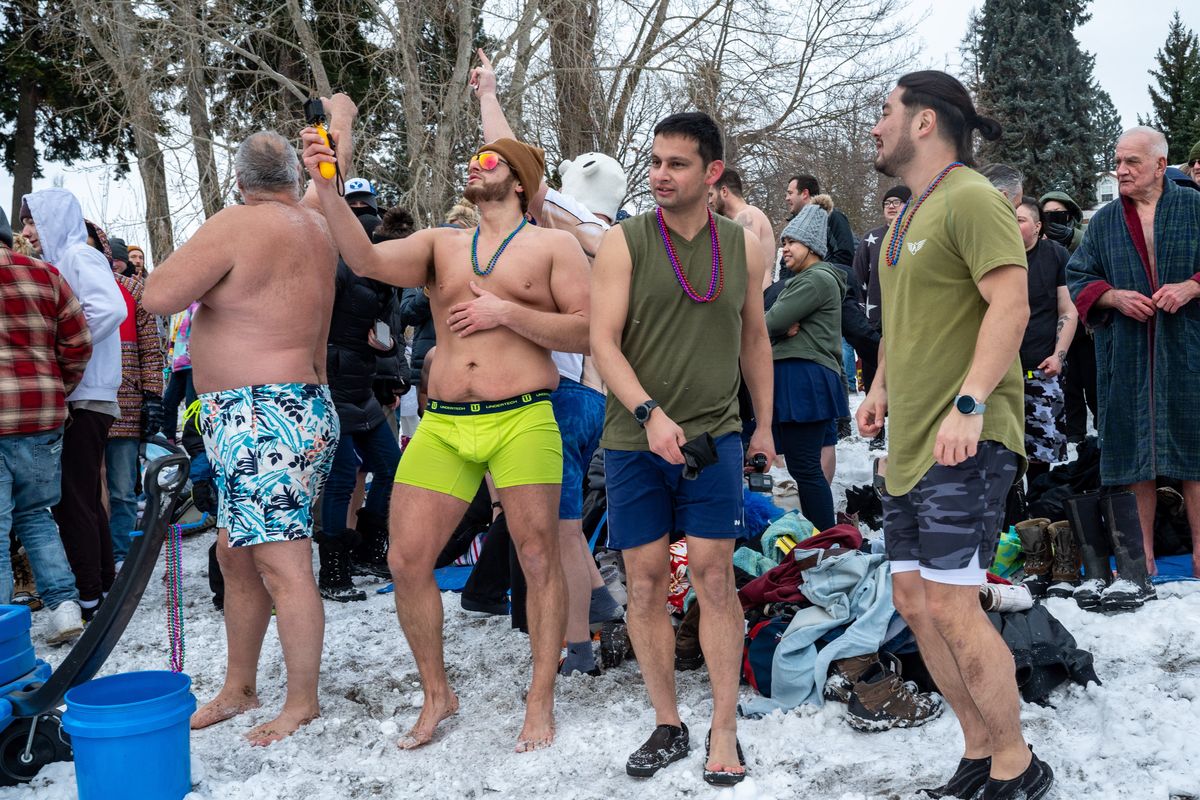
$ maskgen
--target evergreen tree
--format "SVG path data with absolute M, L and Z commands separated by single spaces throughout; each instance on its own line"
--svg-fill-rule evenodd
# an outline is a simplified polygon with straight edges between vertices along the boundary
M 62 30 L 52 37 L 48 35 L 45 21 L 58 12 L 55 4 L 40 7 L 36 0 L 20 0 L 0 5 L 0 162 L 13 176 L 12 219 L 15 223 L 21 197 L 32 190 L 32 179 L 42 176 L 42 158 L 71 165 L 76 160 L 115 156 L 117 175 L 128 172 L 125 154 L 131 147 L 130 131 L 111 124 L 103 107 L 81 91 L 71 77 L 76 71 L 72 49 Z
M 1088 0 L 985 0 L 979 19 L 977 66 L 979 78 L 978 106 L 1001 123 L 1005 131 L 999 141 L 983 143 L 980 154 L 984 161 L 1010 163 L 1026 174 L 1025 189 L 1031 195 L 1051 189 L 1063 189 L 1086 206 L 1094 193 L 1095 176 L 1104 166 L 1098 159 L 1105 135 L 1096 125 L 1102 104 L 1093 74 L 1094 57 L 1081 49 L 1073 31 L 1089 19 Z M 1103 113 L 1112 114 L 1110 100 Z
M 1148 87 L 1154 114 L 1148 119 L 1139 119 L 1139 123 L 1153 126 L 1165 135 L 1169 144 L 1168 163 L 1183 163 L 1193 144 L 1200 140 L 1200 41 L 1195 33 L 1183 25 L 1178 10 L 1172 20 L 1164 46 L 1156 52 L 1157 69 L 1149 71 L 1157 86 Z

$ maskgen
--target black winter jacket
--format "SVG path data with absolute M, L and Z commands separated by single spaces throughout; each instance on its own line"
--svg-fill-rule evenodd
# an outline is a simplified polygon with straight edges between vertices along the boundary
M 412 341 L 411 360 L 411 382 L 413 386 L 419 385 L 425 356 L 436 343 L 436 334 L 431 312 L 429 298 L 422 287 L 403 289 L 400 305 L 403 324 L 414 328 Z
M 385 314 L 395 295 L 395 289 L 377 281 L 355 275 L 347 265 L 339 259 L 336 278 L 336 290 L 327 348 L 327 366 L 329 382 L 341 425 L 342 434 L 371 431 L 384 421 L 383 411 L 373 391 L 378 368 L 377 358 L 393 356 L 403 345 L 402 332 L 393 328 L 393 350 L 378 351 L 368 343 L 368 333 L 379 318 L 390 323 Z

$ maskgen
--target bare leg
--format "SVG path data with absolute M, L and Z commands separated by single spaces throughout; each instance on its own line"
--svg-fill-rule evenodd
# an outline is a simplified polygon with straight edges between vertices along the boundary
M 826 482 L 832 486 L 836 469 L 836 446 L 823 446 L 821 453 L 821 463 Z
M 363 507 L 366 492 L 365 488 L 366 472 L 359 471 L 356 478 L 356 483 L 351 496 L 347 511 L 346 528 L 356 528 L 357 522 L 357 511 Z M 382 476 L 382 480 L 388 480 L 391 476 Z
M 393 578 L 397 616 L 418 667 L 424 694 L 423 707 L 413 728 L 397 742 L 400 749 L 412 749 L 431 742 L 437 725 L 458 710 L 458 701 L 449 684 L 445 671 L 443 645 L 443 611 L 441 597 L 433 572 L 437 557 L 469 504 L 453 496 L 396 482 L 391 500 L 388 562 Z
M 1193 545 L 1192 566 L 1194 577 L 1200 577 L 1200 481 L 1184 481 L 1182 485 L 1186 511 Z
M 597 570 L 594 576 L 588 571 L 588 562 L 593 561 L 587 551 L 587 544 L 583 537 L 581 520 L 559 520 L 558 529 L 560 557 L 568 599 L 568 610 L 566 620 L 566 638 L 568 642 L 583 642 L 591 640 L 588 615 L 594 577 L 600 577 Z
M 926 603 L 935 626 L 949 646 L 959 673 L 986 727 L 991 745 L 991 777 L 1001 780 L 1013 779 L 1025 771 L 1031 760 L 1031 754 L 1021 732 L 1019 696 L 1015 678 L 1015 666 L 1011 653 L 998 632 L 988 620 L 979 602 L 977 586 L 958 586 L 925 581 Z
M 287 673 L 287 688 L 284 706 L 278 717 L 251 730 L 246 735 L 254 745 L 267 745 L 284 738 L 320 715 L 318 687 L 324 628 L 324 609 L 312 571 L 312 545 L 309 539 L 256 545 L 252 548 L 255 564 L 275 606 L 277 627 Z
M 1135 493 L 1142 534 L 1146 565 L 1148 574 L 1152 576 L 1157 574 L 1157 570 L 1154 557 L 1154 523 L 1157 506 L 1157 493 L 1156 480 L 1147 480 L 1130 485 L 1129 489 Z M 1191 524 L 1191 508 L 1193 504 L 1188 504 L 1189 522 Z M 1197 528 L 1192 524 L 1193 537 Z
M 227 665 L 224 685 L 217 696 L 193 713 L 190 724 L 192 729 L 200 729 L 225 720 L 259 706 L 256 690 L 256 673 L 262 642 L 270 619 L 271 599 L 254 564 L 253 555 L 249 547 L 229 548 L 226 528 L 218 531 L 217 556 L 225 583 L 225 624 L 227 644 Z
M 526 602 L 533 664 L 531 684 L 527 695 L 525 720 L 516 748 L 518 753 L 548 747 L 554 740 L 554 686 L 566 621 L 567 595 L 560 556 L 557 512 L 560 487 L 554 483 L 497 488 L 509 523 L 509 529 L 529 588 Z M 584 615 L 586 625 L 586 601 Z
M 622 551 L 626 569 L 628 602 L 626 616 L 628 630 L 648 694 L 655 711 L 657 725 L 681 726 L 677 703 L 674 669 L 674 633 L 666 610 L 669 570 L 668 540 L 665 534 L 655 541 Z
M 917 571 L 893 573 L 894 604 L 916 637 L 921 657 L 943 696 L 955 712 L 964 736 L 964 758 L 981 759 L 992 755 L 993 750 L 987 726 L 961 675 L 948 643 L 934 623 L 926 603 L 926 583 Z
M 734 540 L 688 537 L 688 569 L 702 609 L 699 632 L 713 696 L 713 711 L 708 769 L 735 772 L 745 772 L 737 757 L 736 744 L 736 713 L 744 624 L 743 610 L 737 597 L 732 562 Z

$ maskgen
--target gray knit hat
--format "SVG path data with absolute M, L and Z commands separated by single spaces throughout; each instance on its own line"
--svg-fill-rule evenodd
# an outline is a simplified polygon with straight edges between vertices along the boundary
M 814 204 L 810 203 L 802 207 L 799 211 L 789 222 L 781 234 L 781 239 L 790 239 L 805 245 L 820 258 L 824 258 L 827 252 L 828 230 L 828 215 L 825 210 Z

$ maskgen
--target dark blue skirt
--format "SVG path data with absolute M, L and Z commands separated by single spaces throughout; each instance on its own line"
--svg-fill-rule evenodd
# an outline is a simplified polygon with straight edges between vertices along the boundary
M 774 422 L 814 422 L 849 416 L 849 409 L 845 382 L 838 373 L 813 361 L 799 358 L 774 360 Z

